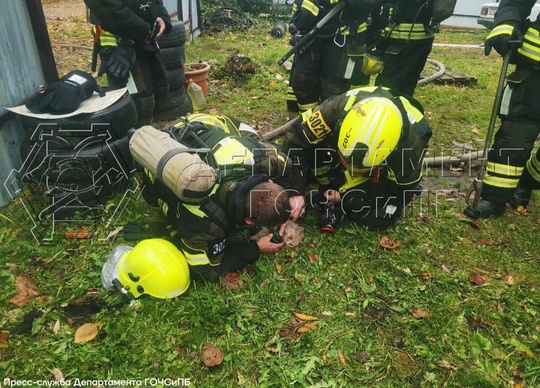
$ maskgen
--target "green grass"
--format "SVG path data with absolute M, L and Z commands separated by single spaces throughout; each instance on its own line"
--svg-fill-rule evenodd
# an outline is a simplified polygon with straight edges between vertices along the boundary
M 472 224 L 461 217 L 470 176 L 456 177 L 452 172 L 433 170 L 426 172 L 426 192 L 412 203 L 403 219 L 391 231 L 372 233 L 346 222 L 333 236 L 320 235 L 310 215 L 303 246 L 274 255 L 262 255 L 254 275 L 241 274 L 244 287 L 235 292 L 214 284 L 194 282 L 188 293 L 169 301 L 142 297 L 135 305 L 125 305 L 119 295 L 101 290 L 100 269 L 114 245 L 126 243 L 120 236 L 106 243 L 61 239 L 62 233 L 74 225 L 60 225 L 54 245 L 37 245 L 32 237 L 30 220 L 18 199 L 0 212 L 0 326 L 4 340 L 0 342 L 0 379 L 53 379 L 53 368 L 59 368 L 66 379 L 99 379 L 190 378 L 194 387 L 306 387 L 397 387 L 461 387 L 540 386 L 540 288 L 537 196 L 533 200 L 527 217 L 509 209 L 506 215 Z M 211 112 L 238 117 L 265 132 L 289 120 L 285 107 L 286 71 L 275 63 L 288 49 L 286 39 L 277 40 L 269 36 L 270 21 L 244 34 L 204 36 L 186 45 L 187 62 L 212 61 L 208 101 Z M 479 83 L 472 86 L 447 86 L 431 83 L 418 87 L 416 97 L 423 103 L 434 130 L 431 155 L 440 155 L 445 150 L 464 151 L 452 142 L 480 144 L 485 135 L 501 61 L 495 54 L 485 58 L 481 49 L 433 48 L 432 58 L 444 63 L 449 71 L 476 77 Z M 260 72 L 248 80 L 219 78 L 214 74 L 236 48 L 260 66 Z M 121 217 L 109 226 L 83 221 L 92 231 L 106 233 L 127 222 L 161 219 L 159 212 L 134 196 Z M 15 278 L 24 275 L 35 280 L 40 297 L 20 308 L 7 302 L 16 294 Z M 282 335 L 294 311 L 318 317 L 317 328 L 295 338 Z M 436 40 L 447 43 L 481 44 L 486 33 L 443 30 Z M 201 361 L 201 347 L 209 341 L 225 353 L 222 365 L 208 369 Z M 89 343 L 74 344 L 75 330 L 85 322 L 102 322 L 100 334 Z M 401 243 L 396 250 L 386 250 L 379 245 L 384 235 Z M 481 286 L 470 281 L 471 272 L 483 274 L 487 283 Z M 458 190 L 457 198 L 435 194 L 437 189 Z M 412 316 L 416 308 L 428 314 L 424 319 Z M 96 307 L 87 311 L 73 306 Z M 309 258 L 318 255 L 318 262 Z

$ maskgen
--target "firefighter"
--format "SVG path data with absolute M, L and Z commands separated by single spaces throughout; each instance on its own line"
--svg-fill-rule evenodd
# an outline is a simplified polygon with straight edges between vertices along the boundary
M 516 64 L 514 72 L 507 76 L 507 84 L 505 88 L 499 113 L 501 123 L 488 154 L 488 161 L 481 194 L 481 199 L 477 206 L 468 206 L 463 213 L 474 219 L 504 214 L 507 202 L 514 208 L 528 206 L 533 190 L 540 188 L 540 151 L 530 155 L 540 131 L 540 51 L 538 37 L 540 30 L 540 18 L 533 21 L 527 19 L 535 2 L 534 0 L 502 0 L 495 15 L 495 26 L 485 41 L 485 54 L 488 55 L 494 48 L 500 55 L 505 56 L 512 50 L 510 62 Z
M 383 0 L 341 0 L 337 1 L 321 0 L 296 0 L 295 4 L 296 10 L 291 19 L 288 31 L 293 35 L 291 42 L 292 46 L 305 35 L 333 8 L 340 2 L 349 1 L 344 9 L 331 19 L 316 33 L 314 38 L 295 54 L 293 70 L 290 78 L 290 82 L 300 113 L 312 108 L 332 95 L 337 95 L 348 90 L 361 72 L 362 61 L 365 50 L 364 34 L 367 29 L 367 18 L 371 9 L 381 4 Z M 290 95 L 287 100 L 289 111 L 295 111 L 294 99 Z
M 306 205 L 306 189 L 312 177 L 319 185 L 318 190 L 309 195 L 309 204 L 322 213 L 317 216 L 321 232 L 331 233 L 344 216 L 371 230 L 383 230 L 393 225 L 399 218 L 403 209 L 421 189 L 419 185 L 422 175 L 423 158 L 432 132 L 416 101 L 402 97 L 395 97 L 386 89 L 379 87 L 363 87 L 328 99 L 315 109 L 304 113 L 285 135 L 282 149 L 293 161 L 289 188 L 293 193 L 290 198 L 291 216 L 293 220 L 304 213 Z
M 432 48 L 435 34 L 438 30 L 440 22 L 452 14 L 455 4 L 455 0 L 398 0 L 390 2 L 385 2 L 378 13 L 373 12 L 373 22 L 369 28 L 380 30 L 374 33 L 376 50 L 382 57 L 385 66 L 375 79 L 375 84 L 388 88 L 396 95 L 404 95 L 413 96 L 418 81 Z
M 273 253 L 283 247 L 284 243 L 274 243 L 271 234 L 256 241 L 231 243 L 242 225 L 265 226 L 278 231 L 283 236 L 284 226 L 280 228 L 289 218 L 288 197 L 287 192 L 271 179 L 286 176 L 289 163 L 274 145 L 257 140 L 251 131 L 237 121 L 224 116 L 215 116 L 196 113 L 167 130 L 182 143 L 192 148 L 199 148 L 203 145 L 211 149 L 213 158 L 222 178 L 213 188 L 210 194 L 199 203 L 187 203 L 147 171 L 142 171 L 145 187 L 143 194 L 148 203 L 160 206 L 165 214 L 172 241 L 182 252 L 189 264 L 192 278 L 216 281 L 221 274 L 242 269 L 258 260 L 260 253 Z M 124 229 L 124 236 L 128 241 L 157 236 L 137 225 L 129 224 Z M 193 187 L 191 191 L 196 192 L 198 187 Z
M 97 75 L 107 74 L 109 87 L 116 89 L 128 86 L 136 104 L 139 117 L 138 127 L 151 123 L 153 115 L 159 111 L 168 94 L 168 83 L 166 70 L 157 44 L 156 39 L 172 30 L 172 26 L 169 15 L 161 0 L 85 0 L 85 3 L 97 20 L 97 24 L 93 27 L 94 41 L 99 43 L 99 54 L 101 58 L 101 65 Z M 135 89 L 127 83 L 131 72 Z

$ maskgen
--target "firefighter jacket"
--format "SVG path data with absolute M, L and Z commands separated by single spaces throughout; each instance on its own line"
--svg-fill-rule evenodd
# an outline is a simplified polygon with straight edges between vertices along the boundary
M 135 43 L 145 41 L 148 37 L 153 26 L 157 18 L 160 17 L 164 20 L 166 27 L 164 33 L 170 33 L 172 26 L 168 12 L 163 5 L 162 0 L 83 0 L 87 6 L 97 18 L 101 27 L 105 30 L 117 36 L 134 41 Z M 102 46 L 111 45 L 106 42 L 102 42 Z
M 188 117 L 188 121 L 183 121 L 170 130 L 183 143 L 191 147 L 207 147 L 211 149 L 214 161 L 220 171 L 221 178 L 207 198 L 198 204 L 183 204 L 174 193 L 155 178 L 147 176 L 144 182 L 151 187 L 144 195 L 148 202 L 155 204 L 156 199 L 166 215 L 168 224 L 175 227 L 174 242 L 184 254 L 194 275 L 207 280 L 215 280 L 221 273 L 221 266 L 224 261 L 244 263 L 244 266 L 257 260 L 260 254 L 257 242 L 239 242 L 231 243 L 230 239 L 237 234 L 239 226 L 245 225 L 245 204 L 251 189 L 258 184 L 289 173 L 290 163 L 275 145 L 233 134 L 239 129 L 239 122 L 226 117 L 200 114 Z M 188 135 L 187 132 L 194 132 L 196 136 Z
M 380 14 L 374 16 L 374 24 L 372 28 L 380 28 L 379 35 L 383 38 L 397 40 L 404 40 L 408 42 L 415 42 L 434 38 L 434 29 L 430 28 L 431 14 L 428 0 L 397 0 L 399 1 L 387 2 L 381 8 Z
M 343 194 L 368 181 L 383 182 L 387 190 L 398 193 L 415 188 L 421 179 L 423 160 L 432 133 L 418 103 L 412 99 L 392 96 L 387 89 L 379 87 L 366 87 L 351 90 L 341 95 L 330 98 L 313 110 L 304 113 L 286 134 L 282 150 L 292 159 L 291 189 L 302 195 L 305 191 L 311 177 L 315 177 L 322 186 L 338 190 Z M 371 177 L 359 176 L 355 177 L 343 167 L 337 154 L 337 139 L 343 118 L 355 103 L 369 97 L 384 97 L 390 99 L 399 109 L 403 118 L 402 134 L 396 147 L 379 168 L 373 169 Z
M 322 28 L 317 35 L 320 37 L 332 37 L 336 34 L 346 35 L 365 32 L 367 28 L 366 19 L 370 10 L 362 4 L 362 0 L 352 0 L 348 6 L 338 15 L 328 22 Z M 329 11 L 339 3 L 347 0 L 297 0 L 295 3 L 295 11 L 290 22 L 294 30 L 298 31 L 303 35 L 313 28 Z
M 533 21 L 527 19 L 530 14 L 533 7 L 536 2 L 535 0 L 502 0 L 500 3 L 494 19 L 495 25 L 508 24 L 512 24 L 521 30 L 524 35 L 524 41 L 522 46 L 517 51 L 517 55 L 511 56 L 511 62 L 516 64 L 529 66 L 537 70 L 540 69 L 540 15 Z

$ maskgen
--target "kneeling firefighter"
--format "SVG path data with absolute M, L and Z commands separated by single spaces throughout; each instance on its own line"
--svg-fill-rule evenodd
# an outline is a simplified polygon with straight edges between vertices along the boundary
M 293 164 L 289 188 L 297 194 L 290 199 L 299 205 L 291 212 L 293 220 L 305 211 L 305 193 L 311 178 L 319 184 L 319 190 L 309 194 L 311 204 L 319 212 L 318 219 L 321 232 L 332 233 L 339 222 L 345 216 L 370 230 L 383 230 L 393 225 L 399 218 L 404 208 L 421 189 L 419 183 L 422 177 L 423 160 L 432 132 L 417 101 L 403 97 L 395 97 L 386 89 L 378 87 L 368 87 L 355 89 L 327 100 L 315 109 L 304 113 L 286 134 L 282 150 L 297 162 Z
M 487 218 L 493 215 L 500 215 L 505 212 L 507 202 L 512 208 L 527 207 L 534 189 L 540 189 L 540 150 L 533 154 L 534 144 L 540 133 L 540 47 L 539 43 L 540 27 L 540 15 L 533 21 L 528 19 L 535 2 L 531 1 L 502 0 L 495 15 L 495 27 L 488 36 L 485 42 L 485 55 L 489 55 L 493 47 L 503 58 L 510 54 L 509 61 L 516 65 L 514 72 L 506 77 L 506 84 L 498 113 L 501 123 L 495 135 L 495 139 L 489 150 L 481 198 L 477 206 L 468 206 L 463 213 L 474 219 Z
M 160 206 L 165 214 L 172 240 L 189 262 L 192 278 L 214 281 L 223 273 L 239 270 L 256 261 L 262 253 L 276 252 L 284 243 L 272 243 L 272 233 L 258 241 L 231 243 L 230 238 L 236 234 L 239 226 L 255 224 L 273 229 L 285 223 L 289 216 L 287 191 L 269 178 L 279 179 L 287 174 L 290 167 L 285 156 L 274 145 L 257 140 L 250 128 L 224 116 L 193 115 L 164 131 L 159 131 L 149 126 L 143 127 L 136 131 L 130 141 L 130 149 L 135 159 L 142 167 L 141 172 L 145 186 L 143 196 L 149 204 Z M 148 237 L 139 235 L 132 236 L 127 224 L 124 234 L 126 239 Z M 248 133 L 250 137 L 240 136 L 239 133 Z M 204 166 L 199 163 L 204 160 Z
M 127 86 L 135 101 L 139 117 L 138 126 L 150 124 L 155 113 L 159 111 L 167 96 L 169 87 L 165 68 L 156 39 L 172 30 L 172 26 L 169 15 L 161 0 L 148 1 L 144 0 L 84 0 L 92 15 L 94 42 L 94 51 L 92 67 L 94 72 L 98 51 L 101 58 L 101 65 L 98 72 L 99 76 L 107 74 L 109 88 L 117 89 Z

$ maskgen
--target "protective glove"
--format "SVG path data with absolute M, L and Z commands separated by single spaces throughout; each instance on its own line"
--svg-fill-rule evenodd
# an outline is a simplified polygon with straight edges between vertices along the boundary
M 505 56 L 510 51 L 512 47 L 521 47 L 524 39 L 523 34 L 518 26 L 511 22 L 508 23 L 497 25 L 488 36 L 484 44 L 485 48 L 485 56 L 489 55 L 493 47 L 501 56 Z
M 134 48 L 120 43 L 118 46 L 105 48 L 104 50 L 103 57 L 107 59 L 102 62 L 98 74 L 99 77 L 105 73 L 116 78 L 123 83 L 127 83 L 129 77 L 129 73 L 136 59 L 136 53 Z
M 149 224 L 129 223 L 123 227 L 123 236 L 126 241 L 135 241 L 147 239 L 152 238 L 162 238 L 168 236 L 168 230 L 167 226 L 163 223 L 159 222 L 154 222 Z

